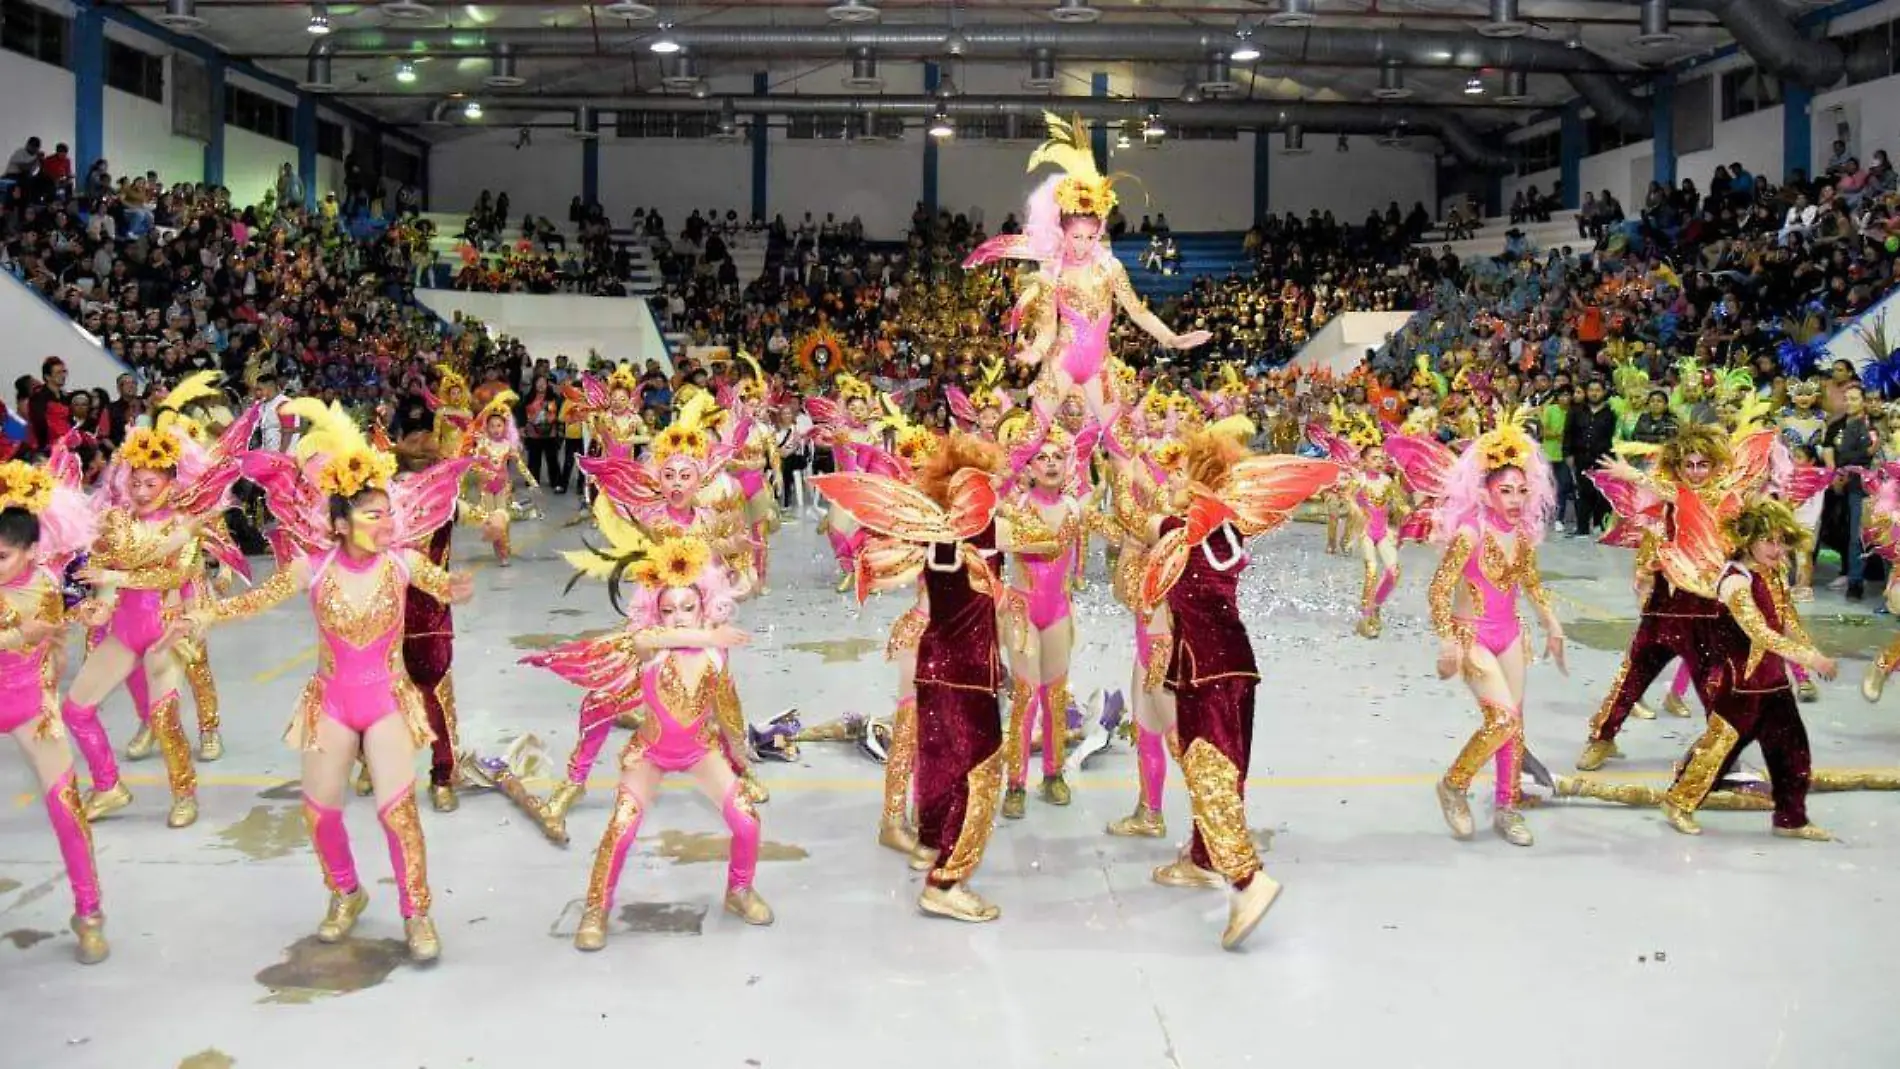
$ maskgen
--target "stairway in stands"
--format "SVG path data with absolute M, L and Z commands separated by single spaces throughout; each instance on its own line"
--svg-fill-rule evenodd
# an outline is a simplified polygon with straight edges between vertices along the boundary
M 436 233 L 430 248 L 439 254 L 439 261 L 427 284 L 433 288 L 451 288 L 454 273 L 461 268 L 460 248 L 467 219 L 467 212 L 453 213 L 424 213 L 422 217 L 435 225 Z M 624 246 L 628 249 L 630 264 L 627 284 L 629 296 L 644 297 L 660 292 L 661 272 L 645 239 L 627 230 L 612 231 L 611 239 L 616 246 Z M 557 231 L 566 239 L 569 249 L 574 249 L 576 238 L 570 226 L 560 226 Z M 497 254 L 490 254 L 490 258 L 499 258 Z
M 1169 275 L 1143 267 L 1140 260 L 1150 244 L 1147 236 L 1131 235 L 1112 241 L 1114 253 L 1124 265 L 1137 292 L 1152 303 L 1159 303 L 1186 293 L 1195 279 L 1202 277 L 1224 278 L 1231 273 L 1247 277 L 1252 271 L 1251 261 L 1244 251 L 1244 233 L 1225 230 L 1221 232 L 1174 232 L 1173 237 L 1180 258 Z

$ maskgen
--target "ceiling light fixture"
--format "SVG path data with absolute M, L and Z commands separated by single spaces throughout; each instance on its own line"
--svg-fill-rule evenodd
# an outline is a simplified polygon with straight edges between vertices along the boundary
M 947 139 L 954 136 L 955 129 L 946 110 L 939 108 L 933 115 L 927 130 L 929 136 L 938 139 Z
M 1166 137 L 1167 131 L 1158 107 L 1150 107 L 1144 119 L 1141 132 L 1144 140 L 1151 142 L 1158 141 Z
M 314 5 L 307 26 L 307 33 L 312 36 L 327 36 L 331 31 L 331 26 L 326 6 L 322 5 Z
M 604 14 L 632 21 L 641 21 L 652 18 L 656 15 L 656 9 L 651 5 L 624 0 L 620 2 L 609 3 L 600 9 Z
M 651 52 L 662 55 L 668 55 L 675 54 L 681 51 L 682 45 L 672 34 L 672 24 L 663 22 L 659 24 L 660 34 L 652 40 L 649 46 Z
M 1639 14 L 1639 32 L 1633 40 L 1636 45 L 1646 47 L 1656 47 L 1675 43 L 1681 40 L 1681 35 L 1672 29 L 1670 23 L 1670 10 L 1668 0 L 1643 0 Z
M 482 118 L 483 114 L 483 110 L 482 106 L 478 100 L 470 99 L 465 104 L 463 110 L 464 117 L 470 120 L 478 120 Z
M 863 0 L 843 0 L 828 7 L 826 13 L 830 20 L 835 22 L 859 24 L 877 21 L 880 16 L 879 8 Z
M 401 84 L 413 84 L 417 79 L 417 72 L 413 63 L 405 60 L 399 63 L 395 73 L 395 79 Z
M 1473 74 L 1467 81 L 1463 91 L 1466 96 L 1481 96 L 1485 91 L 1482 75 Z
M 1231 50 L 1230 57 L 1233 61 L 1245 63 L 1256 61 L 1261 57 L 1262 53 L 1258 45 L 1253 42 L 1251 29 L 1243 24 L 1236 31 L 1237 44 Z

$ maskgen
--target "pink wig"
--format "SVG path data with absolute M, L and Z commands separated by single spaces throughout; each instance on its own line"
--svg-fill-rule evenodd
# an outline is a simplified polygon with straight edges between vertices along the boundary
M 721 562 L 712 559 L 691 586 L 701 596 L 703 623 L 709 627 L 725 624 L 731 620 L 737 607 L 733 589 Z M 656 627 L 659 623 L 659 597 L 661 590 L 640 584 L 628 615 L 629 624 L 635 628 Z
M 1450 468 L 1445 477 L 1443 502 L 1439 510 L 1440 522 L 1434 525 L 1432 540 L 1448 544 L 1460 530 L 1483 528 L 1489 480 L 1504 468 L 1488 472 L 1484 468 L 1480 449 L 1474 444 L 1466 447 Z M 1540 451 L 1531 450 L 1529 463 L 1522 469 L 1527 481 L 1528 500 L 1516 535 L 1534 545 L 1542 542 L 1555 508 L 1555 486 L 1550 465 Z

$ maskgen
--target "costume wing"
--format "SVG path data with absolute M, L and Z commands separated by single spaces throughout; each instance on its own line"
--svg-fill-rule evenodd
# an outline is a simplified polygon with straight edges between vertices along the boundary
M 1799 508 L 1830 485 L 1835 474 L 1832 468 L 1814 465 L 1796 465 L 1788 475 L 1783 488 L 1783 497 L 1790 508 Z
M 571 640 L 521 658 L 520 663 L 545 669 L 593 694 L 637 694 L 642 659 L 633 644 L 631 632 L 623 630 L 604 636 Z
M 1772 429 L 1764 429 L 1747 434 L 1734 443 L 1732 461 L 1722 481 L 1723 489 L 1750 495 L 1758 492 L 1770 476 L 1774 451 L 1779 441 L 1779 435 Z
M 249 407 L 229 425 L 216 441 L 196 458 L 202 462 L 190 466 L 199 470 L 188 471 L 182 462 L 178 481 L 174 486 L 172 504 L 175 509 L 193 515 L 206 515 L 221 511 L 228 506 L 228 494 L 242 473 L 237 459 L 245 452 L 258 423 L 260 410 L 254 405 Z
M 395 531 L 394 544 L 413 547 L 425 542 L 441 525 L 453 521 L 461 482 L 473 463 L 473 458 L 462 457 L 437 462 L 422 471 L 394 480 L 389 489 Z
M 855 472 L 818 475 L 811 480 L 824 497 L 852 516 L 858 523 L 878 534 L 908 542 L 920 543 L 953 542 L 960 539 L 948 513 L 921 491 L 904 482 L 881 475 Z
M 578 465 L 583 472 L 595 479 L 599 491 L 629 513 L 636 515 L 661 503 L 663 498 L 656 476 L 643 462 L 631 457 L 601 456 L 578 459 Z
M 1160 605 L 1183 573 L 1194 546 L 1189 537 L 1190 529 L 1187 525 L 1167 530 L 1147 552 L 1139 589 L 1139 597 L 1144 615 Z
M 977 422 L 978 414 L 969 396 L 958 387 L 950 386 L 945 388 L 945 394 L 949 408 L 961 426 L 967 428 L 974 427 Z
M 1446 479 L 1456 459 L 1455 453 L 1434 438 L 1417 435 L 1398 434 L 1386 438 L 1383 447 L 1396 465 L 1406 489 L 1422 507 L 1434 505 L 1444 497 Z
M 248 558 L 236 544 L 226 525 L 220 522 L 207 524 L 200 529 L 199 542 L 201 549 L 234 573 L 240 576 L 248 583 L 253 581 L 253 572 Z
M 1298 505 L 1316 493 L 1336 483 L 1347 469 L 1334 461 L 1306 458 L 1288 454 L 1265 454 L 1250 456 L 1236 463 L 1230 472 L 1219 502 L 1229 511 L 1236 526 L 1249 538 L 1265 533 L 1284 523 Z M 1197 518 L 1195 510 L 1191 508 L 1189 521 L 1197 544 L 1219 524 L 1200 528 L 1212 513 Z M 1196 496 L 1197 506 L 1205 498 Z
M 1727 562 L 1727 554 L 1716 517 L 1691 487 L 1678 487 L 1675 505 L 1675 537 L 1660 549 L 1658 558 L 1669 581 L 1677 587 L 1708 598 L 1714 598 L 1717 585 Z
M 267 507 L 279 523 L 271 540 L 280 565 L 300 554 L 315 554 L 328 547 L 332 540 L 328 523 L 327 503 L 304 478 L 296 462 L 287 454 L 268 451 L 248 451 L 241 456 L 237 466 L 244 476 L 263 490 Z
M 1007 259 L 1020 260 L 1037 260 L 1026 235 L 1020 234 L 997 235 L 983 242 L 965 258 L 961 266 L 966 270 Z
M 1633 549 L 1640 547 L 1647 535 L 1662 539 L 1667 535 L 1666 502 L 1641 483 L 1627 481 L 1602 468 L 1586 474 L 1612 507 L 1614 519 L 1610 527 L 1599 540 L 1601 544 Z
M 872 536 L 865 541 L 856 559 L 855 590 L 859 602 L 865 601 L 871 593 L 906 587 L 914 583 L 924 566 L 927 551 L 922 545 L 879 536 Z
M 992 521 L 998 505 L 998 498 L 994 481 L 988 473 L 972 468 L 965 468 L 955 473 L 949 482 L 950 503 L 949 520 L 952 531 L 958 540 L 967 540 L 982 532 Z

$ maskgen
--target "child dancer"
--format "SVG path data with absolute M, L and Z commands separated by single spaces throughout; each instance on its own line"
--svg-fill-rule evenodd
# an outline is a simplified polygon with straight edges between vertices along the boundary
M 470 476 L 476 492 L 473 506 L 482 516 L 503 516 L 493 543 L 498 567 L 510 566 L 511 543 L 508 522 L 512 485 L 508 468 L 511 463 L 518 469 L 530 488 L 538 486 L 528 467 L 512 412 L 518 397 L 512 391 L 502 390 L 479 413 L 475 430 L 464 442 L 464 453 L 475 460 Z

